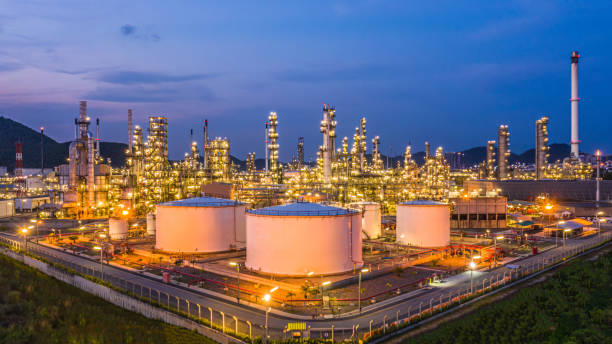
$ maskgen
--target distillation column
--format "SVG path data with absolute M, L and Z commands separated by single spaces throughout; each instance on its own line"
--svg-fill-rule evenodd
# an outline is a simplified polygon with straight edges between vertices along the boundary
M 548 154 L 549 147 L 548 146 L 548 134 L 547 130 L 548 122 L 548 117 L 543 117 L 536 121 L 536 145 L 535 149 L 536 154 L 535 158 L 536 172 L 536 179 L 539 180 L 545 178 L 545 176 Z
M 336 125 L 335 116 L 335 108 L 326 104 L 323 104 L 323 119 L 321 123 L 320 131 L 323 135 L 323 144 L 321 149 L 323 157 L 324 182 L 329 184 L 331 176 L 331 164 L 335 150 L 335 129 Z
M 507 125 L 500 125 L 498 129 L 498 177 L 500 180 L 504 180 L 508 178 L 508 159 L 510 155 L 509 144 L 509 133 Z

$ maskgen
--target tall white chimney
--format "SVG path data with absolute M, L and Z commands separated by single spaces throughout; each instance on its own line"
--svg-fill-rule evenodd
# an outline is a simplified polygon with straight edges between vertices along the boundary
M 571 57 L 571 143 L 571 157 L 579 160 L 579 144 L 580 142 L 578 132 L 578 104 L 580 99 L 578 93 L 578 63 L 580 56 L 578 51 L 573 51 Z

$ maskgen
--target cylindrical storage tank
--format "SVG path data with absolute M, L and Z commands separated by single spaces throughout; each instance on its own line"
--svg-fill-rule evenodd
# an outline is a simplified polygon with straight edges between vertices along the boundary
M 247 232 L 247 250 L 246 267 L 254 271 L 272 274 L 298 276 L 306 275 L 310 272 L 316 275 L 324 275 L 345 272 L 362 266 L 361 215 L 359 211 L 306 202 L 293 203 L 248 211 L 246 216 Z
M 150 236 L 155 236 L 156 228 L 156 217 L 155 213 L 148 213 L 146 217 L 146 221 L 147 235 Z
M 443 247 L 450 244 L 450 209 L 448 204 L 432 201 L 410 201 L 397 204 L 396 227 L 396 241 L 402 244 L 423 247 Z
M 362 219 L 362 235 L 363 239 L 375 239 L 381 236 L 381 208 L 379 203 L 371 202 L 358 202 L 352 203 L 349 206 L 354 209 L 358 209 L 361 211 Z
M 244 246 L 246 241 L 245 230 L 245 215 L 246 205 L 232 200 L 210 197 L 196 197 L 163 203 L 156 205 L 155 228 L 156 241 L 155 248 L 167 252 L 176 252 L 197 253 L 225 251 Z
M 110 239 L 115 240 L 123 240 L 127 239 L 128 235 L 128 229 L 129 227 L 127 219 L 113 218 L 109 218 L 109 233 Z

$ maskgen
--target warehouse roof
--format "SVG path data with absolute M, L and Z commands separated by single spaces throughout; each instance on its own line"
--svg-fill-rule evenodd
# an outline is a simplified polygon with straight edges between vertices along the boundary
M 220 198 L 210 197 L 196 197 L 192 198 L 189 198 L 157 204 L 163 206 L 171 206 L 194 207 L 211 207 L 232 206 L 237 205 L 242 203 L 233 200 Z
M 257 209 L 248 211 L 249 213 L 257 215 L 286 216 L 326 216 L 345 215 L 357 213 L 359 211 L 316 203 L 304 202 L 296 202 L 283 205 Z

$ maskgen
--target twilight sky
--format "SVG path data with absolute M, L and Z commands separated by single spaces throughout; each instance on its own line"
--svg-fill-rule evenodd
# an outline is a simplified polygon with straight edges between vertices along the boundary
M 609 23 L 612 1 L 390 1 L 380 0 L 312 1 L 115 1 L 60 0 L 50 1 L 0 1 L 0 114 L 35 128 L 44 125 L 49 135 L 60 141 L 70 140 L 75 132 L 71 123 L 78 114 L 78 100 L 89 100 L 90 117 L 101 117 L 103 140 L 127 142 L 127 108 L 134 109 L 135 123 L 145 127 L 149 114 L 166 115 L 169 119 L 169 146 L 171 158 L 179 159 L 188 148 L 190 127 L 197 131 L 196 141 L 201 142 L 201 128 L 204 118 L 209 118 L 211 135 L 230 138 L 232 154 L 243 159 L 247 152 L 255 151 L 260 159 L 264 156 L 264 126 L 269 110 L 278 112 L 281 160 L 288 160 L 295 151 L 297 136 L 305 136 L 306 158 L 312 159 L 320 142 L 321 101 L 337 106 L 338 137 L 351 136 L 361 116 L 368 117 L 368 138 L 380 134 L 384 153 L 402 151 L 410 141 L 415 151 L 422 150 L 424 140 L 453 152 L 483 144 L 495 138 L 498 124 L 509 124 L 512 150 L 518 153 L 534 146 L 534 121 L 543 114 L 550 116 L 550 142 L 570 142 L 570 52 L 580 51 L 580 126 L 581 150 L 589 153 L 598 148 L 609 154 L 612 150 L 612 122 L 610 88 L 612 73 L 612 27 Z

